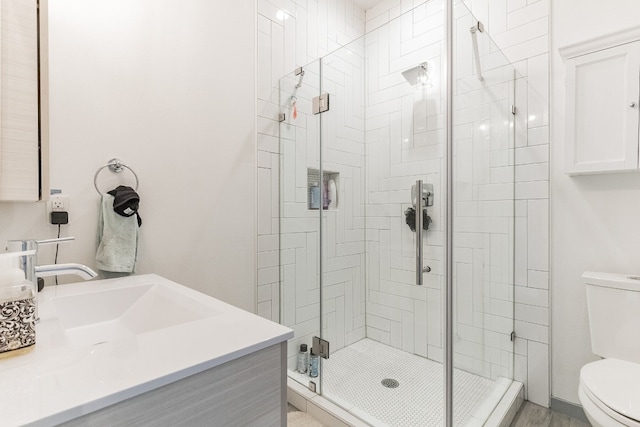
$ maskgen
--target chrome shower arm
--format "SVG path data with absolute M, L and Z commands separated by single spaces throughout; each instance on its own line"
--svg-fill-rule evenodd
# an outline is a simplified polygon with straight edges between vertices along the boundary
M 472 40 L 474 57 L 475 61 L 477 76 L 480 81 L 484 81 L 481 68 L 480 59 L 479 49 L 477 36 L 477 32 L 484 32 L 484 27 L 482 22 L 478 21 L 476 25 L 472 26 L 470 29 Z

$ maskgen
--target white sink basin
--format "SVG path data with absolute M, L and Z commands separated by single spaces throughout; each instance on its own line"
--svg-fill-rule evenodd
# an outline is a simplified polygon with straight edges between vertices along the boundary
M 289 329 L 157 275 L 150 274 L 116 279 L 83 282 L 47 287 L 38 294 L 38 312 L 40 320 L 36 325 L 36 345 L 24 354 L 2 359 L 0 366 L 0 426 L 53 426 L 191 376 L 285 341 L 294 335 Z
M 193 299 L 178 292 L 171 288 L 156 284 L 149 284 L 53 298 L 52 303 L 62 328 L 72 343 L 80 346 L 91 345 L 128 338 L 148 332 L 171 327 L 217 315 L 219 313 Z

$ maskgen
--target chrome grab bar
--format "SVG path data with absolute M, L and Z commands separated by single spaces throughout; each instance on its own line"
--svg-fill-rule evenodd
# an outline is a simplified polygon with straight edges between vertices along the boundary
M 423 184 L 423 180 L 416 180 L 416 192 L 415 219 L 416 241 L 416 285 L 421 286 L 423 285 L 423 236 Z

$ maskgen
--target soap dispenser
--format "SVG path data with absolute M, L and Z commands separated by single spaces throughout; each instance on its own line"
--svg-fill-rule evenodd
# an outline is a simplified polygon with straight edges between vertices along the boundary
M 34 256 L 35 251 L 0 253 L 0 357 L 21 353 L 15 350 L 27 350 L 35 344 L 36 300 L 37 293 L 34 284 L 25 278 L 24 270 L 20 268 L 21 262 L 25 262 L 25 258 Z
M 320 207 L 320 188 L 318 184 L 318 182 L 313 182 L 310 187 L 309 192 L 310 192 L 309 203 L 309 208 L 312 209 L 319 209 Z

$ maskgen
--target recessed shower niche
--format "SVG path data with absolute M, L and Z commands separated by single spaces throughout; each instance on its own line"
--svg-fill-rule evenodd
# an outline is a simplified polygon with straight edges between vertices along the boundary
M 339 172 L 322 170 L 322 178 L 320 178 L 320 173 L 319 169 L 307 168 L 307 208 L 310 210 L 315 210 L 321 207 L 325 210 L 337 210 L 339 205 L 338 197 L 339 191 Z

